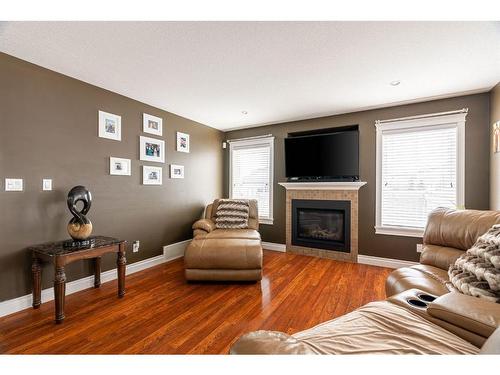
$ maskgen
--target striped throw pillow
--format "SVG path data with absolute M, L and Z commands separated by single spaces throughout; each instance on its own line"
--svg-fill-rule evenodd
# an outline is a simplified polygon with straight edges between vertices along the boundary
M 249 208 L 249 204 L 248 200 L 226 199 L 220 199 L 217 207 L 215 224 L 217 229 L 243 229 L 248 228 Z

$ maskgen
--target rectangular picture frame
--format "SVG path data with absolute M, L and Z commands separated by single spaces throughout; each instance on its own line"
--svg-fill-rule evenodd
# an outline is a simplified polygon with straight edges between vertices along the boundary
M 117 141 L 121 141 L 121 116 L 99 110 L 98 113 L 98 135 L 100 138 L 104 138 L 113 140 Z
M 155 138 L 140 136 L 140 151 L 139 149 L 140 160 L 154 162 L 165 163 L 165 155 L 166 151 L 165 146 L 165 141 Z
M 143 132 L 151 134 L 158 136 L 162 136 L 162 118 L 158 117 L 145 113 L 143 113 Z
M 113 157 L 109 157 L 109 169 L 110 175 L 130 176 L 131 174 L 131 160 L 129 159 Z
M 175 179 L 183 179 L 184 177 L 184 166 L 182 165 L 177 165 L 171 164 L 170 167 L 170 178 Z
M 190 135 L 186 133 L 178 132 L 176 134 L 176 149 L 178 152 L 182 152 L 189 153 L 190 151 Z
M 143 179 L 143 185 L 162 185 L 162 167 L 150 166 L 144 166 L 142 167 Z

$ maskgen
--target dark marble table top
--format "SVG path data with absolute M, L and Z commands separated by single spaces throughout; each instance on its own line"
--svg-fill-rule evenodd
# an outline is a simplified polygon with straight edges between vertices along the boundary
M 88 249 L 117 245 L 125 241 L 110 237 L 100 236 L 90 236 L 87 243 L 79 244 L 71 240 L 58 241 L 45 243 L 28 247 L 29 251 L 40 253 L 50 256 L 60 256 Z

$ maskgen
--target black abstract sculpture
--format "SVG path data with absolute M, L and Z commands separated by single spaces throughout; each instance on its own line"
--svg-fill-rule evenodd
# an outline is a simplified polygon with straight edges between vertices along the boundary
M 73 217 L 69 222 L 67 226 L 67 230 L 69 234 L 74 241 L 75 246 L 88 244 L 90 242 L 87 240 L 92 232 L 92 222 L 85 216 L 91 207 L 92 199 L 91 193 L 83 186 L 75 186 L 68 192 L 67 203 L 68 207 L 73 216 Z M 76 205 L 80 200 L 83 204 L 83 208 L 79 211 Z

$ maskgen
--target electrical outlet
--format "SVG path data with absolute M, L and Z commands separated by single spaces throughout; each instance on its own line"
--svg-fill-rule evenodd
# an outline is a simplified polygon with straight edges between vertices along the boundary
M 417 243 L 416 248 L 417 253 L 421 253 L 422 251 L 423 246 L 422 244 L 418 244 Z
M 43 191 L 51 191 L 52 189 L 52 179 L 43 179 L 42 182 L 42 187 Z
M 139 251 L 140 243 L 140 241 L 136 240 L 135 242 L 134 240 L 133 247 L 133 251 L 134 253 Z

